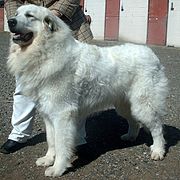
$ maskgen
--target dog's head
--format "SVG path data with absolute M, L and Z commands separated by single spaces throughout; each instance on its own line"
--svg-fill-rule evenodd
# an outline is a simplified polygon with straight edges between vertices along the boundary
M 60 19 L 55 16 L 46 8 L 34 5 L 30 4 L 32 5 L 24 5 L 18 8 L 14 17 L 10 18 L 8 21 L 8 25 L 10 30 L 13 34 L 13 42 L 21 46 L 27 46 L 31 44 L 37 36 L 41 34 L 45 31 L 46 36 L 48 35 L 46 34 L 51 34 L 61 30 L 62 31 L 70 32 L 69 28 Z

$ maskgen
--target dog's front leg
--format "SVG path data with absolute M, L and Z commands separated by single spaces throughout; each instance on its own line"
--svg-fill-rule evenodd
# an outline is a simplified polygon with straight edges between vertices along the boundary
M 71 167 L 70 159 L 73 153 L 74 144 L 75 140 L 76 130 L 75 123 L 75 119 L 72 114 L 74 114 L 70 111 L 66 111 L 68 112 L 58 113 L 56 116 L 52 121 L 53 122 L 55 138 L 55 152 L 56 156 L 55 157 L 55 161 L 53 166 L 46 169 L 45 174 L 45 176 L 51 176 L 53 177 L 60 176 L 65 172 L 68 167 Z
M 55 147 L 54 128 L 52 123 L 48 118 L 44 116 L 43 118 L 45 123 L 46 129 L 46 137 L 48 145 L 48 149 L 46 155 L 42 157 L 37 159 L 36 164 L 38 166 L 49 166 L 54 164 L 55 154 Z

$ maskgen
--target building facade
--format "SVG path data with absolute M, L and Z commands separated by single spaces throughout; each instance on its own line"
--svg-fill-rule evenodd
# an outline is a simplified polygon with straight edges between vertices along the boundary
M 91 16 L 92 20 L 91 27 L 95 39 L 104 40 L 115 40 L 132 42 L 144 44 L 164 45 L 169 46 L 173 46 L 180 47 L 180 0 L 81 0 L 81 4 L 85 13 Z M 0 13 L 0 30 L 4 29 L 5 30 L 7 29 L 6 20 L 4 20 L 5 14 L 3 19 L 3 8 L 1 8 Z

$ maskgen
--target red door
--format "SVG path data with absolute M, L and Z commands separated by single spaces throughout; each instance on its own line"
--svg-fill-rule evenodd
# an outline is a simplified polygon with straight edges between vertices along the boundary
M 4 31 L 4 8 L 0 8 L 0 32 L 3 31 Z
M 120 0 L 106 0 L 106 4 L 105 19 L 105 34 L 104 36 L 105 40 L 118 40 L 119 32 L 119 12 L 120 4 Z
M 166 43 L 167 24 L 168 4 L 168 0 L 149 0 L 149 4 L 148 21 L 148 25 L 147 42 L 148 44 L 161 45 L 165 45 Z

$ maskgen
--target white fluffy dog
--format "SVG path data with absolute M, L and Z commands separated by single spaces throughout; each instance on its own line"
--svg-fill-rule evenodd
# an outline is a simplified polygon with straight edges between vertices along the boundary
M 72 37 L 71 32 L 67 25 L 45 8 L 32 5 L 26 5 L 19 8 L 15 17 L 11 18 L 8 22 L 11 32 L 14 33 L 9 55 L 8 66 L 12 74 L 19 77 L 22 87 L 22 93 L 27 96 L 30 96 L 37 104 L 39 110 L 43 116 L 46 126 L 48 149 L 47 154 L 35 162 L 39 166 L 49 166 L 45 172 L 45 176 L 61 176 L 70 165 L 70 159 L 72 155 L 77 135 L 78 127 L 82 120 L 92 113 L 102 110 L 109 107 L 116 107 L 117 113 L 128 119 L 129 127 L 128 133 L 122 136 L 122 140 L 135 140 L 138 135 L 140 124 L 146 127 L 152 133 L 153 143 L 151 147 L 151 158 L 155 160 L 159 160 L 163 159 L 165 152 L 165 142 L 162 130 L 162 125 L 159 118 L 164 113 L 164 109 L 167 92 L 167 79 L 164 73 L 163 68 L 155 54 L 147 47 L 138 45 L 128 44 L 111 47 L 99 47 L 78 42 Z

